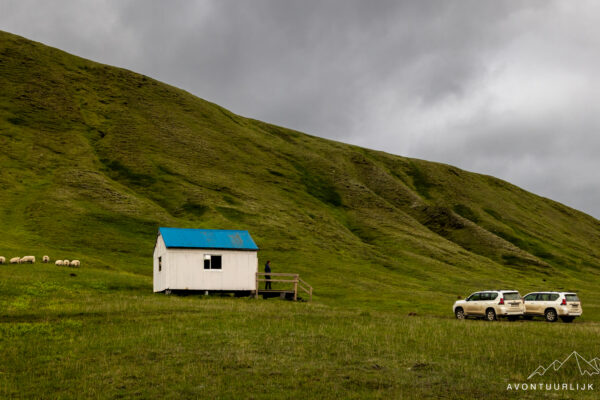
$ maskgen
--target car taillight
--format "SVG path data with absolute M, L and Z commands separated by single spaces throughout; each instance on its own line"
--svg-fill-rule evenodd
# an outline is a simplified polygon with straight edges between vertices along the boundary
M 566 300 L 567 299 L 563 298 L 561 304 L 561 305 L 565 306 L 563 305 L 567 305 Z
M 502 298 L 500 298 L 500 300 L 498 304 L 501 305 L 505 304 L 504 303 L 504 299 Z

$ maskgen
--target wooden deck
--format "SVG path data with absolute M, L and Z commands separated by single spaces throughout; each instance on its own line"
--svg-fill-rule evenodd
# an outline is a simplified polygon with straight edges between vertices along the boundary
M 282 298 L 293 298 L 294 302 L 298 300 L 298 293 L 299 289 L 304 292 L 309 296 L 309 301 L 313 300 L 312 299 L 313 288 L 300 278 L 299 274 L 287 273 L 272 273 L 256 272 L 256 289 L 254 292 L 256 299 L 261 293 L 265 297 L 277 297 L 278 295 Z M 266 281 L 270 281 L 272 285 L 276 283 L 276 287 L 268 290 L 265 289 L 261 289 L 261 283 L 264 288 Z M 266 279 L 265 275 L 269 275 L 272 279 Z

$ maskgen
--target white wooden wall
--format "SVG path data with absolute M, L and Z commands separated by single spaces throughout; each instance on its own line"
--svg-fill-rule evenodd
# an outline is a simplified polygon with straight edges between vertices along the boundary
M 189 249 L 167 249 L 161 236 L 159 235 L 154 255 L 154 292 L 162 291 L 166 289 L 179 290 L 256 290 L 255 274 L 258 270 L 258 259 L 256 251 L 223 250 Z M 204 270 L 204 258 L 205 254 L 222 255 L 222 270 Z M 162 271 L 158 272 L 158 256 L 162 256 Z
M 161 235 L 158 235 L 157 241 L 154 252 L 153 261 L 153 282 L 154 292 L 162 291 L 168 288 L 167 282 L 167 278 L 166 267 L 168 263 L 168 257 L 167 250 Z M 162 256 L 162 271 L 158 272 L 158 258 Z

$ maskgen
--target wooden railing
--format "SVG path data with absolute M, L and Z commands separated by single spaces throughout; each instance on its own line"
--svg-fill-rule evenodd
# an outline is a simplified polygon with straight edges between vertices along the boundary
M 290 284 L 293 285 L 294 301 L 296 301 L 298 297 L 298 288 L 303 291 L 309 296 L 309 300 L 312 300 L 313 288 L 298 276 L 300 274 L 286 273 L 272 273 L 256 272 L 256 286 L 255 297 L 258 298 L 259 292 L 266 293 L 272 292 L 277 293 L 288 292 L 292 290 L 280 289 L 260 289 L 260 283 L 265 282 Z M 265 276 L 270 276 L 270 279 L 266 279 Z

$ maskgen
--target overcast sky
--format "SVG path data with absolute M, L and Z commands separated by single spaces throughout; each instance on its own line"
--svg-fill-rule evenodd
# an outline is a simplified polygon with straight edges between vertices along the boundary
M 479 1 L 395 1 L 305 0 L 91 1 L 71 0 L 55 1 L 0 0 L 0 28 L 93 60 L 134 70 L 178 87 L 244 115 L 309 133 L 400 155 L 448 163 L 472 171 L 494 175 L 600 218 L 600 79 L 600 1 Z

